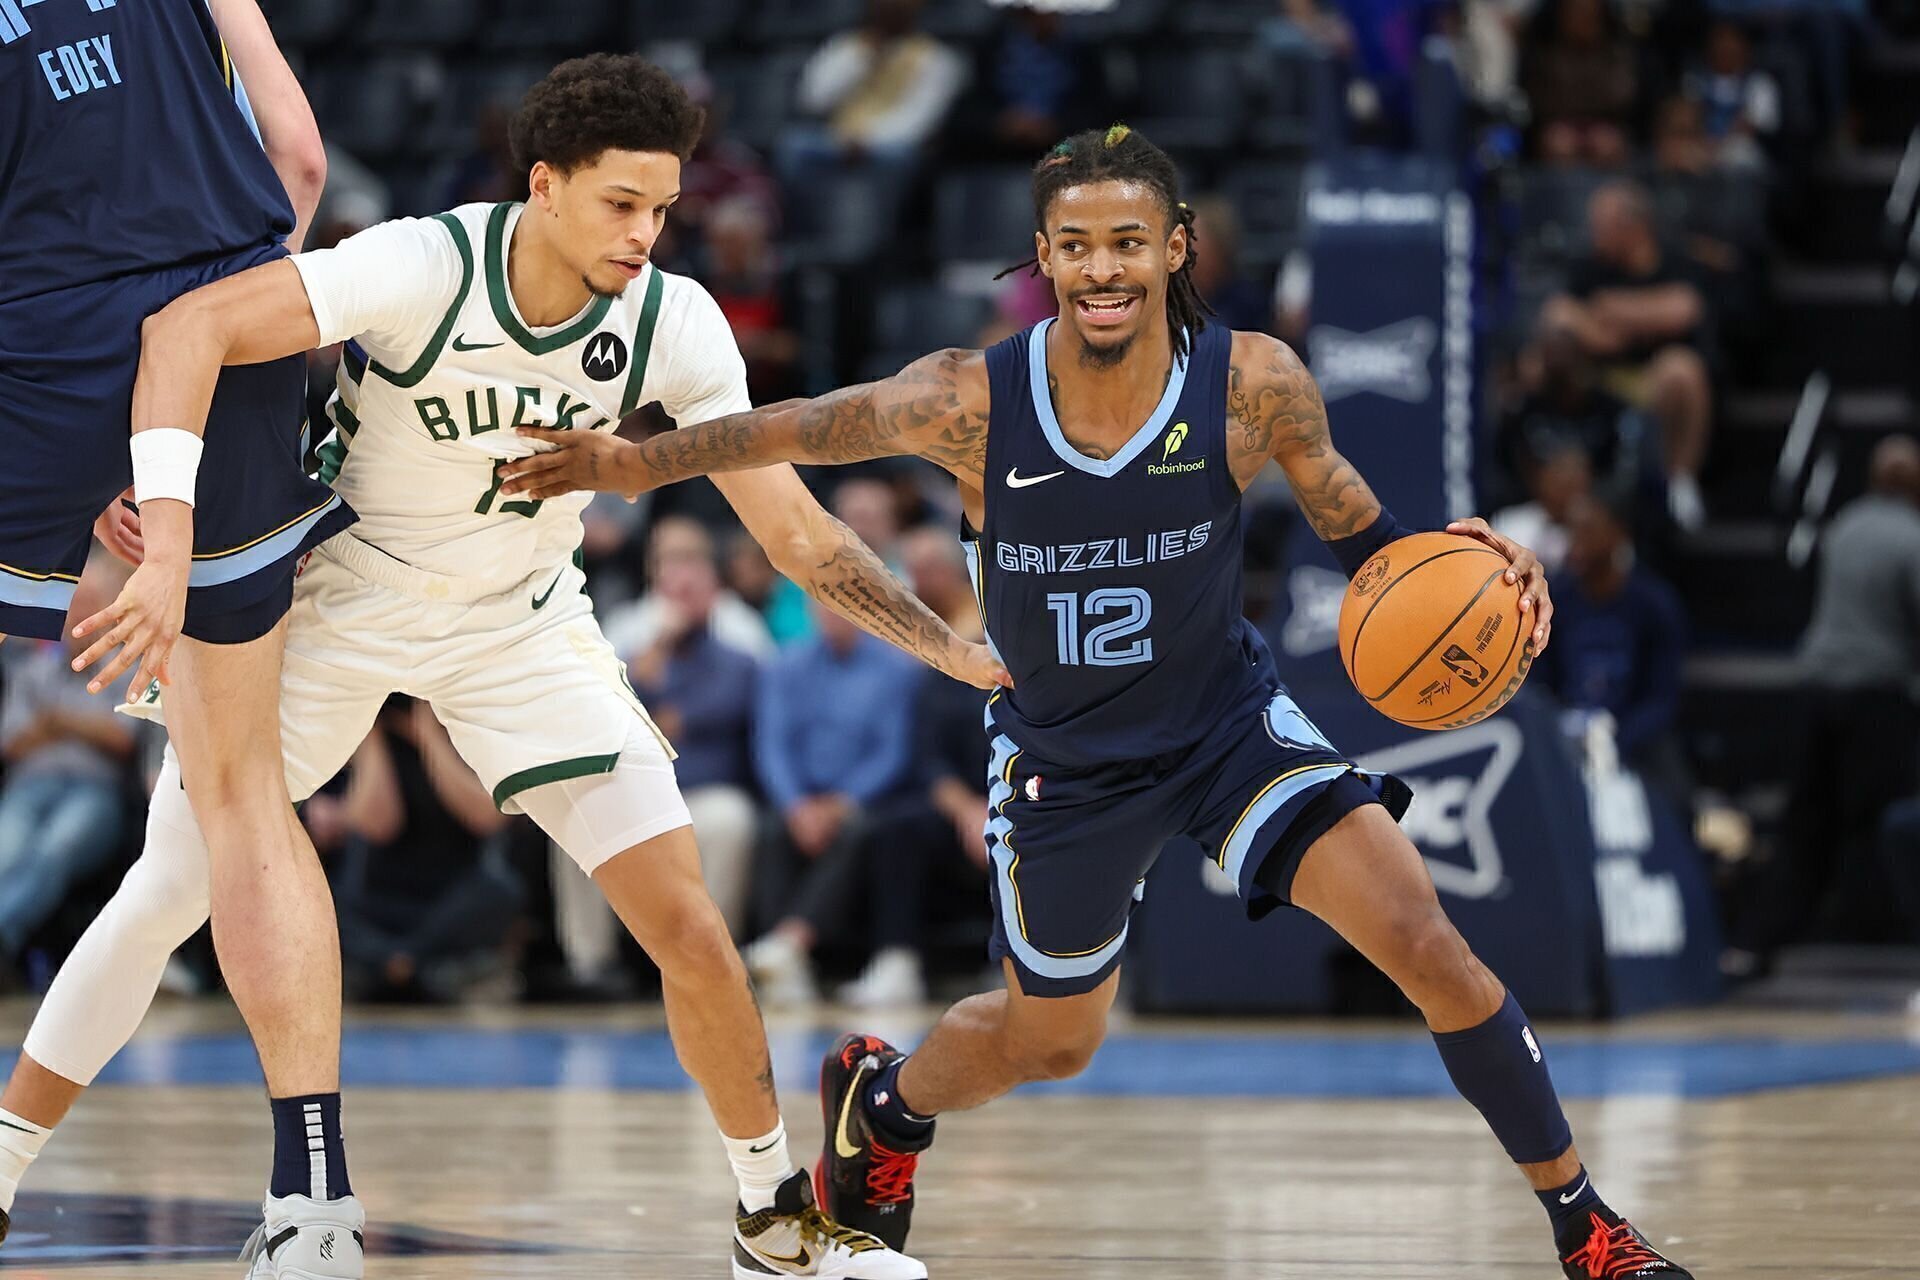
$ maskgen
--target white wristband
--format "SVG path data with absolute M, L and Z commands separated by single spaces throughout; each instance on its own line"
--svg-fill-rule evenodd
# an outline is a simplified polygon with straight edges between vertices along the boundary
M 194 506 L 197 472 L 203 449 L 203 438 L 187 430 L 175 428 L 154 428 L 133 433 L 130 444 L 136 505 L 154 499 L 173 499 Z

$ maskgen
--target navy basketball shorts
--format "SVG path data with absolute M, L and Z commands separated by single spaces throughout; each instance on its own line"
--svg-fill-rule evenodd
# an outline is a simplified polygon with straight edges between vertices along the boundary
M 0 634 L 59 639 L 87 555 L 94 520 L 132 483 L 129 452 L 131 395 L 139 358 L 141 322 L 183 293 L 285 254 L 279 246 L 264 246 L 215 260 L 79 286 L 0 305 Z M 353 512 L 325 486 L 304 475 L 305 359 L 296 355 L 270 363 L 223 369 L 211 406 L 196 489 L 195 538 L 185 634 L 213 643 L 242 643 L 268 633 L 289 608 L 293 572 L 302 553 L 353 522 Z
M 1025 995 L 1058 998 L 1091 992 L 1107 979 L 1120 963 L 1132 910 L 1144 897 L 1146 876 L 1169 838 L 1189 836 L 1233 879 L 1253 919 L 1288 903 L 1293 877 L 1308 848 L 1340 819 L 1367 804 L 1384 804 L 1397 820 L 1411 797 L 1405 785 L 1390 776 L 1365 774 L 1336 750 L 1282 689 L 1224 722 L 1217 733 L 1188 749 L 1154 758 L 1087 768 L 1057 768 L 1034 757 L 991 724 L 988 839 L 995 924 L 988 949 L 995 959 L 1011 958 Z

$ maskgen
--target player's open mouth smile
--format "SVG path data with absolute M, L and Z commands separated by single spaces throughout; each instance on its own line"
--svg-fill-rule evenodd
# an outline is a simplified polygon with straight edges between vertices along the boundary
M 637 279 L 644 269 L 646 259 L 632 259 L 624 258 L 611 260 L 614 266 L 620 270 L 630 280 Z
M 1137 308 L 1141 294 L 1091 294 L 1075 298 L 1075 306 L 1080 316 L 1089 323 L 1104 326 L 1120 324 L 1131 318 Z

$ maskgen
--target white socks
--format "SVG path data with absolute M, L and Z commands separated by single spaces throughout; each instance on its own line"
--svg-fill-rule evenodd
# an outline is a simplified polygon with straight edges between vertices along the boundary
M 758 1138 L 738 1139 L 722 1136 L 729 1160 L 739 1185 L 741 1205 L 749 1214 L 773 1206 L 777 1189 L 796 1171 L 788 1152 L 785 1129 L 782 1123 L 771 1132 Z
M 53 1131 L 0 1108 L 0 1208 L 10 1212 L 13 1207 L 19 1183 Z

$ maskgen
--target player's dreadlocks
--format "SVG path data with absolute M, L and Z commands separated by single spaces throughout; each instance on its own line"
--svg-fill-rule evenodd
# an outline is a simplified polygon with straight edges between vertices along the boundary
M 667 72 L 637 55 L 599 53 L 562 62 L 528 92 L 511 120 L 509 134 L 515 162 L 524 172 L 541 160 L 566 174 L 591 163 L 608 150 L 672 153 L 685 162 L 699 141 L 704 125 L 704 112 Z
M 1045 235 L 1049 207 L 1059 193 L 1071 187 L 1112 180 L 1142 182 L 1157 190 L 1165 216 L 1187 229 L 1187 249 L 1182 267 L 1170 277 L 1168 286 L 1167 307 L 1171 341 L 1176 357 L 1183 359 L 1189 354 L 1191 336 L 1203 329 L 1212 309 L 1200 295 L 1191 278 L 1197 258 L 1193 211 L 1179 197 L 1179 177 L 1171 158 L 1143 135 L 1122 123 L 1106 129 L 1081 132 L 1058 143 L 1033 170 L 1033 193 L 1038 229 Z M 1037 257 L 1000 273 L 1001 277 L 1022 269 L 1039 270 Z

